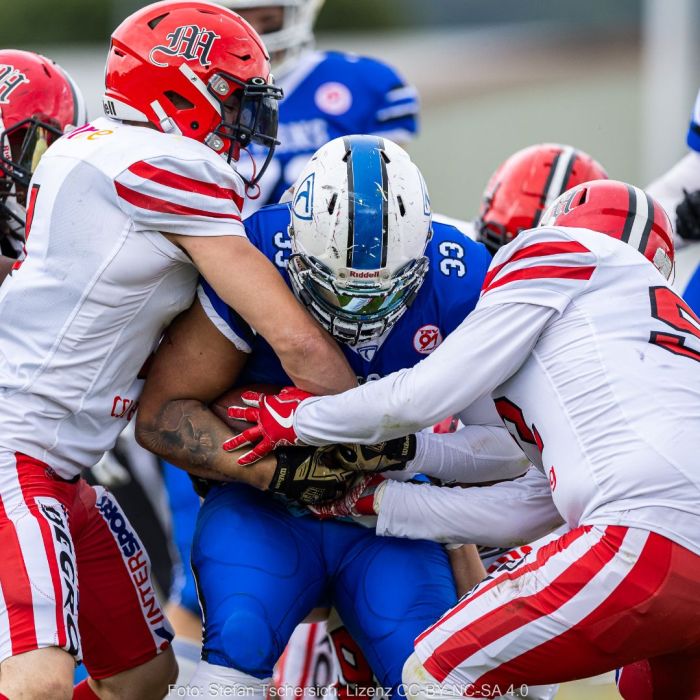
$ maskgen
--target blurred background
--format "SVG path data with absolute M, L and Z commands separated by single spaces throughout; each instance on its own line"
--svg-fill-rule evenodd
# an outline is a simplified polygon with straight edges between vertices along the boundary
M 685 129 L 700 82 L 700 1 L 686 0 L 506 0 L 327 0 L 318 24 L 319 46 L 381 57 L 396 66 L 418 87 L 423 104 L 421 137 L 409 148 L 424 172 L 436 211 L 460 218 L 471 218 L 477 210 L 480 194 L 491 171 L 515 149 L 540 141 L 565 141 L 590 152 L 606 166 L 611 176 L 644 185 L 672 165 L 684 152 Z M 16 3 L 3 0 L 0 45 L 40 50 L 59 62 L 75 77 L 88 98 L 91 116 L 99 115 L 103 65 L 111 29 L 132 11 L 148 3 L 141 0 L 25 0 Z

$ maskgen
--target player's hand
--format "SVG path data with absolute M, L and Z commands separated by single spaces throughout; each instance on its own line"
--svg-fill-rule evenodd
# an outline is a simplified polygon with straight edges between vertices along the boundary
M 400 470 L 405 469 L 407 462 L 413 459 L 416 453 L 416 436 L 412 434 L 407 436 L 371 445 L 348 445 L 344 444 L 335 446 L 334 451 L 338 466 L 357 472 L 371 472 L 375 473 L 393 470 Z
M 684 197 L 680 204 L 676 207 L 676 231 L 683 239 L 690 240 L 700 240 L 700 189 L 689 193 L 684 189 Z
M 304 505 L 310 506 L 334 500 L 342 496 L 355 476 L 353 472 L 338 466 L 332 454 L 333 448 L 329 446 L 315 448 L 297 447 L 283 447 L 275 451 L 277 466 L 268 490 L 274 493 L 281 494 Z
M 301 402 L 313 395 L 294 387 L 286 387 L 278 395 L 268 395 L 252 391 L 244 392 L 241 397 L 246 406 L 232 406 L 227 409 L 229 417 L 254 423 L 255 425 L 223 443 L 222 448 L 226 451 L 233 451 L 245 445 L 256 445 L 237 460 L 240 465 L 252 464 L 279 446 L 291 446 L 300 444 L 293 427 L 294 413 Z
M 356 517 L 378 515 L 384 488 L 387 481 L 384 477 L 378 474 L 369 474 L 358 477 L 344 496 L 333 502 L 309 507 L 311 512 L 320 519 L 329 519 L 339 517 Z

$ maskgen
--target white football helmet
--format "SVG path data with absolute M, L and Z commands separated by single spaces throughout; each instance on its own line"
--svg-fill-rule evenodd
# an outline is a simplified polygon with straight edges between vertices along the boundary
M 432 217 L 427 189 L 420 171 L 401 147 L 384 138 L 355 135 L 332 140 L 316 152 L 297 181 L 292 198 L 290 233 L 292 249 L 288 270 L 294 292 L 319 322 L 338 340 L 352 345 L 379 337 L 399 320 L 415 297 L 427 273 L 428 260 L 424 253 L 432 232 Z
M 219 4 L 236 12 L 248 9 L 253 9 L 263 7 L 282 7 L 284 11 L 283 25 L 279 31 L 265 33 L 261 35 L 269 54 L 273 60 L 273 66 L 276 73 L 284 73 L 289 65 L 302 53 L 314 44 L 314 35 L 313 30 L 316 19 L 323 5 L 326 0 L 218 0 Z

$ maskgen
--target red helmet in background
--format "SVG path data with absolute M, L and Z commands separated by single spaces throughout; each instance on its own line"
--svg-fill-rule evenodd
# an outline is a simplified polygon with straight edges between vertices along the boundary
M 268 54 L 262 42 L 250 25 L 232 11 L 211 3 L 194 0 L 166 0 L 146 6 L 128 17 L 113 33 L 106 67 L 104 107 L 106 116 L 126 121 L 147 122 L 164 132 L 178 133 L 206 144 L 218 153 L 227 155 L 229 161 L 238 159 L 240 149 L 255 143 L 268 148 L 266 163 L 249 184 L 257 183 L 268 164 L 277 141 L 277 104 L 283 92 L 272 84 Z
M 5 49 L 0 51 L 0 157 L 2 161 L 0 169 L 5 177 L 26 188 L 40 157 L 49 145 L 69 127 L 83 125 L 86 120 L 85 104 L 81 93 L 69 75 L 55 63 L 41 55 L 26 51 Z
M 537 226 L 542 213 L 554 199 L 571 187 L 587 181 L 607 178 L 607 174 L 601 165 L 589 155 L 570 146 L 555 144 L 539 144 L 518 151 L 501 164 L 490 179 L 484 192 L 479 216 L 476 223 L 478 238 L 494 254 L 499 248 L 513 240 L 521 231 Z
M 644 255 L 669 280 L 675 260 L 672 226 L 667 214 L 661 205 L 643 190 L 628 184 L 613 180 L 598 180 L 584 183 L 566 192 L 553 202 L 541 217 L 540 226 L 580 227 L 602 233 L 627 243 Z

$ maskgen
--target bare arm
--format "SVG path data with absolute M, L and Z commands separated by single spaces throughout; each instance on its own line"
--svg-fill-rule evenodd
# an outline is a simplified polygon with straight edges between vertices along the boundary
M 137 415 L 136 436 L 142 446 L 196 476 L 223 481 L 241 481 L 263 489 L 268 486 L 275 467 L 275 457 L 267 458 L 251 467 L 243 467 L 237 464 L 238 453 L 226 453 L 220 445 L 231 436 L 231 430 L 206 406 L 233 385 L 246 361 L 247 355 L 234 347 L 207 318 L 199 302 L 195 300 L 193 306 L 176 319 L 168 329 L 150 368 Z
M 15 261 L 12 259 L 5 256 L 0 255 L 0 285 L 9 274 L 12 269 L 13 265 Z
M 470 544 L 466 544 L 455 548 L 448 548 L 447 552 L 455 581 L 458 599 L 462 597 L 478 583 L 486 577 L 486 571 L 480 558 L 476 545 Z
M 340 392 L 358 385 L 355 376 L 336 343 L 321 329 L 297 301 L 272 263 L 246 239 L 240 236 L 212 237 L 193 237 L 165 234 L 171 241 L 185 250 L 203 275 L 223 300 L 245 319 L 248 323 L 270 343 L 287 373 L 299 388 L 321 395 Z

